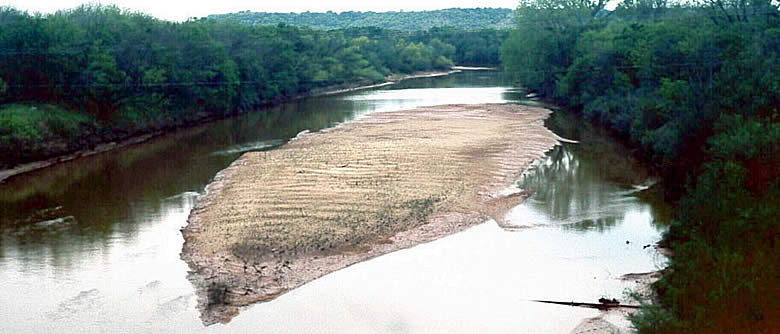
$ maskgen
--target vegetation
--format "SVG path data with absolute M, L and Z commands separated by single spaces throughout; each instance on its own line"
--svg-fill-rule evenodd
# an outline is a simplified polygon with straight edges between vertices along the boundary
M 778 181 L 780 174 L 780 126 L 777 119 L 780 94 L 780 14 L 776 0 L 703 0 L 699 3 L 671 4 L 663 0 L 625 0 L 613 11 L 605 10 L 606 1 L 523 0 L 515 13 L 517 25 L 510 33 L 499 29 L 506 25 L 508 9 L 454 9 L 424 12 L 377 13 L 367 12 L 280 14 L 242 12 L 174 23 L 107 6 L 89 5 L 48 15 L 34 15 L 0 6 L 0 168 L 92 146 L 136 134 L 178 126 L 192 121 L 220 117 L 335 86 L 378 82 L 390 75 L 449 68 L 452 64 L 491 65 L 501 62 L 520 84 L 610 128 L 641 150 L 663 172 L 667 197 L 679 204 L 664 243 L 676 253 L 665 276 L 655 286 L 661 294 L 660 304 L 646 307 L 633 321 L 642 332 L 771 332 L 780 318 L 778 226 Z
M 707 1 L 691 4 L 669 4 L 665 1 L 623 1 L 614 12 L 602 10 L 605 2 L 585 1 L 538 0 L 522 2 L 516 11 L 517 26 L 501 49 L 505 67 L 523 85 L 619 133 L 644 152 L 663 173 L 668 197 L 679 202 L 674 220 L 663 242 L 675 252 L 666 275 L 655 285 L 661 296 L 659 305 L 646 307 L 633 321 L 641 332 L 772 332 L 780 326 L 780 289 L 776 283 L 780 274 L 780 251 L 778 244 L 778 177 L 780 173 L 780 128 L 777 115 L 780 96 L 780 18 L 777 1 Z
M 0 157 L 11 157 L 25 155 L 29 156 L 38 153 L 46 154 L 49 150 L 64 146 L 69 142 L 78 140 L 76 134 L 86 132 L 94 127 L 94 119 L 84 114 L 59 108 L 53 105 L 45 104 L 22 105 L 18 104 L 8 104 L 0 106 Z M 44 145 L 47 141 L 49 145 Z
M 501 64 L 500 55 L 500 49 L 503 42 L 509 34 L 509 30 L 500 30 L 489 28 L 474 30 L 467 30 L 450 27 L 439 27 L 424 31 L 414 32 L 410 40 L 432 45 L 438 45 L 442 42 L 451 45 L 455 48 L 438 47 L 445 51 L 445 55 L 459 65 L 490 66 L 496 66 Z
M 356 12 L 352 11 L 337 13 L 330 11 L 323 13 L 306 12 L 302 13 L 276 13 L 243 11 L 237 13 L 210 15 L 209 18 L 218 19 L 229 19 L 252 25 L 275 25 L 282 23 L 298 26 L 306 26 L 318 29 L 327 30 L 344 29 L 358 27 L 375 27 L 405 31 L 417 31 L 446 26 L 467 30 L 486 28 L 503 29 L 509 29 L 513 25 L 511 9 L 503 8 L 453 8 L 439 10 L 408 12 Z
M 192 121 L 223 116 L 269 103 L 282 101 L 328 87 L 376 83 L 389 75 L 450 68 L 457 52 L 454 46 L 436 38 L 413 37 L 408 33 L 372 28 L 326 31 L 280 24 L 273 26 L 250 26 L 229 20 L 195 19 L 181 23 L 161 21 L 143 14 L 125 11 L 112 6 L 87 5 L 47 15 L 31 14 L 0 6 L 0 105 L 5 105 L 0 114 L 0 168 L 92 146 L 98 143 L 117 140 L 135 134 L 178 126 Z

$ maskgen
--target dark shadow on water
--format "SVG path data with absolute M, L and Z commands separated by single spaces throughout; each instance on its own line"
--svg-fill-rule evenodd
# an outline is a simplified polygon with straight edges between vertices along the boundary
M 355 102 L 337 98 L 313 98 L 293 102 L 179 131 L 119 150 L 75 160 L 13 178 L 0 185 L 0 261 L 8 249 L 20 254 L 19 260 L 41 261 L 38 254 L 53 254 L 57 256 L 77 256 L 81 250 L 106 247 L 106 243 L 118 239 L 132 239 L 138 234 L 138 230 L 162 217 L 170 210 L 178 210 L 176 202 L 162 200 L 182 193 L 199 193 L 216 173 L 226 167 L 244 152 L 273 149 L 283 144 L 302 130 L 316 131 L 355 118 Z
M 587 219 L 576 223 L 563 225 L 563 230 L 586 231 L 590 230 L 598 232 L 604 232 L 613 227 L 618 223 L 620 217 L 604 217 L 606 218 L 592 219 Z
M 535 194 L 527 201 L 510 213 L 510 217 L 524 226 L 560 226 L 565 230 L 575 232 L 604 232 L 626 221 L 631 214 L 649 209 L 653 212 L 652 205 L 635 195 L 655 182 L 652 176 L 644 166 L 631 155 L 629 150 L 619 142 L 602 131 L 567 113 L 558 111 L 551 116 L 546 125 L 561 136 L 580 141 L 576 144 L 564 144 L 551 150 L 542 161 L 537 161 L 517 183 L 519 188 L 531 191 Z M 654 214 L 653 220 L 661 220 Z

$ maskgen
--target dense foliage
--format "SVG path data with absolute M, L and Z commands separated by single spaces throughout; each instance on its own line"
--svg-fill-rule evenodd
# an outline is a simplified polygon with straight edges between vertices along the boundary
M 509 30 L 498 30 L 489 28 L 474 30 L 466 30 L 450 27 L 437 27 L 425 31 L 415 32 L 410 39 L 411 40 L 428 44 L 435 44 L 437 40 L 453 46 L 453 52 L 447 54 L 456 64 L 463 65 L 486 66 L 493 66 L 501 64 L 500 55 L 500 49 L 502 44 L 509 34 Z
M 284 100 L 320 89 L 341 85 L 348 86 L 382 81 L 389 75 L 450 68 L 457 52 L 454 46 L 436 38 L 413 38 L 409 33 L 372 28 L 326 31 L 280 24 L 272 26 L 251 26 L 228 20 L 201 19 L 178 23 L 162 21 L 143 14 L 123 11 L 115 7 L 89 5 L 48 15 L 31 14 L 0 6 L 0 167 L 57 154 L 138 133 L 182 124 L 189 121 L 222 116 L 268 103 Z
M 512 27 L 512 10 L 504 8 L 452 8 L 448 9 L 426 11 L 398 12 L 356 12 L 352 11 L 337 13 L 331 11 L 324 13 L 307 12 L 299 13 L 276 13 L 243 11 L 236 13 L 212 15 L 208 18 L 221 19 L 230 19 L 252 25 L 274 25 L 281 23 L 298 26 L 306 26 L 318 29 L 328 30 L 361 27 L 377 27 L 387 29 L 410 31 L 426 30 L 431 28 L 448 26 L 468 30 L 486 28 L 507 29 Z
M 655 286 L 661 294 L 660 305 L 648 306 L 633 321 L 642 332 L 772 332 L 780 326 L 780 247 L 778 243 L 778 181 L 780 174 L 780 131 L 778 116 L 780 93 L 780 18 L 776 1 L 707 1 L 701 4 L 669 5 L 664 1 L 626 0 L 613 12 L 603 10 L 604 2 L 584 1 L 539 0 L 523 2 L 516 12 L 517 27 L 501 49 L 505 68 L 522 84 L 616 131 L 645 152 L 664 173 L 668 197 L 680 200 L 676 216 L 664 241 L 675 253 L 665 275 Z

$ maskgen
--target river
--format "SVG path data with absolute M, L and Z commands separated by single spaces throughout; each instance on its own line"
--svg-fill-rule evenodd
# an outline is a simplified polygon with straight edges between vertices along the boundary
M 531 300 L 594 301 L 602 296 L 619 297 L 634 283 L 618 279 L 623 274 L 658 270 L 666 261 L 651 246 L 665 229 L 657 222 L 663 210 L 634 195 L 652 182 L 646 170 L 629 156 L 628 151 L 605 134 L 568 115 L 556 112 L 546 124 L 561 136 L 582 142 L 558 147 L 517 183 L 519 187 L 536 191 L 532 199 L 510 211 L 508 222 L 516 227 L 502 228 L 491 221 L 436 241 L 376 258 L 328 275 L 269 302 L 248 307 L 230 323 L 204 328 L 199 320 L 194 291 L 186 276 L 188 267 L 179 257 L 183 240 L 180 232 L 198 195 L 214 175 L 246 151 L 275 149 L 303 130 L 317 131 L 370 113 L 449 103 L 531 103 L 498 72 L 469 71 L 445 77 L 416 79 L 379 89 L 302 100 L 181 131 L 127 148 L 66 163 L 12 178 L 0 187 L 0 332 L 132 333 L 139 332 L 266 332 L 270 333 L 331 332 L 514 332 L 553 333 L 568 332 L 584 319 L 600 316 L 625 325 L 621 316 L 595 310 L 537 303 Z

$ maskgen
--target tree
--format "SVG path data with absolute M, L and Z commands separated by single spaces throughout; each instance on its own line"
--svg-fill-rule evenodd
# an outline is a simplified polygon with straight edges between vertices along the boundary
M 708 7 L 712 21 L 719 25 L 739 23 L 746 23 L 755 20 L 762 21 L 770 19 L 777 20 L 780 15 L 777 8 L 780 8 L 780 2 L 769 0 L 702 0 L 704 4 Z
M 556 78 L 563 75 L 568 67 L 572 64 L 574 47 L 577 38 L 582 32 L 595 27 L 594 23 L 598 22 L 598 15 L 605 6 L 606 1 L 600 0 L 585 0 L 577 1 L 555 0 L 526 0 L 521 2 L 516 11 L 516 29 L 511 32 L 509 37 L 502 47 L 501 59 L 506 70 L 525 86 L 549 96 L 553 96 Z
M 6 95 L 8 91 L 8 85 L 1 77 L 0 79 L 0 102 L 4 101 L 6 97 Z
M 127 94 L 126 80 L 127 78 L 126 74 L 117 67 L 116 60 L 114 56 L 103 47 L 99 39 L 91 48 L 87 56 L 87 68 L 82 72 L 81 89 L 87 99 L 85 105 L 87 111 L 103 119 L 108 119 L 118 110 Z

